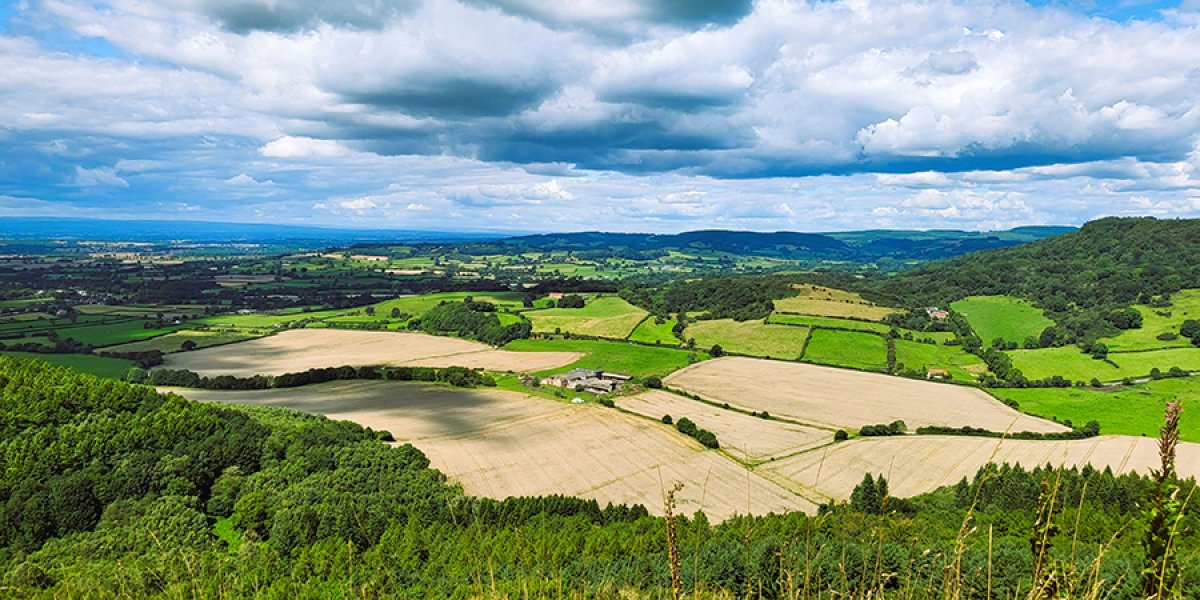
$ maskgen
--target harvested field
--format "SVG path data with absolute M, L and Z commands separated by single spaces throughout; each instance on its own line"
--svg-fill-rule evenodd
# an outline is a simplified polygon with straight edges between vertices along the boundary
M 1110 466 L 1116 474 L 1131 471 L 1146 473 L 1159 463 L 1155 439 L 1123 436 L 1102 436 L 1089 439 L 1065 441 L 1040 441 L 948 436 L 904 436 L 853 440 L 770 464 L 763 468 L 832 498 L 846 499 L 865 473 L 882 474 L 888 479 L 891 494 L 906 497 L 954 484 L 964 477 L 972 477 L 978 469 L 989 462 L 1017 464 L 1030 468 L 1047 464 L 1072 466 L 1090 464 L 1099 469 Z M 1177 465 L 1181 478 L 1200 476 L 1200 444 L 1180 443 Z
M 549 352 L 527 353 L 499 350 L 481 343 L 455 338 L 412 333 L 354 331 L 330 329 L 302 329 L 286 331 L 266 338 L 171 355 L 167 360 L 165 367 L 189 369 L 201 374 L 247 376 L 258 374 L 271 375 L 302 371 L 312 368 L 348 365 L 381 365 L 460 366 L 479 367 L 500 371 L 538 371 L 550 369 L 575 362 L 582 354 L 571 352 Z
M 567 494 L 607 502 L 644 504 L 652 513 L 662 514 L 662 487 L 678 481 L 686 484 L 679 496 L 680 513 L 690 514 L 701 508 L 712 518 L 721 519 L 749 510 L 756 514 L 787 510 L 813 511 L 814 504 L 759 476 L 747 472 L 717 452 L 704 450 L 698 443 L 664 425 L 592 404 L 572 405 L 500 390 L 469 390 L 392 382 L 336 382 L 299 388 L 252 391 L 171 390 L 196 400 L 286 407 L 348 420 L 376 429 L 390 431 L 399 442 L 410 442 L 430 458 L 432 465 L 463 485 L 467 493 L 491 497 Z
M 655 419 L 660 419 L 664 415 L 669 415 L 676 421 L 685 416 L 700 427 L 711 431 L 716 435 L 723 449 L 742 459 L 744 452 L 751 461 L 760 461 L 797 452 L 832 440 L 832 432 L 776 421 L 768 420 L 717 407 L 664 391 L 653 390 L 634 396 L 618 398 L 616 403 L 622 408 Z
M 689 366 L 669 376 L 665 381 L 673 387 L 699 395 L 706 399 L 756 411 L 766 410 L 771 414 L 821 426 L 855 429 L 864 425 L 904 420 L 911 430 L 924 425 L 971 426 L 997 431 L 1064 431 L 1063 426 L 1017 412 L 977 389 L 806 364 L 735 357 L 726 357 Z

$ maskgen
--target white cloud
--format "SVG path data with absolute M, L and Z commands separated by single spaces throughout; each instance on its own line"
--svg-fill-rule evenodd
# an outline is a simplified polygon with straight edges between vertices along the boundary
M 103 167 L 99 167 L 92 169 L 87 169 L 79 166 L 75 166 L 74 175 L 69 182 L 73 185 L 80 187 L 112 187 L 129 188 L 129 182 L 120 177 L 113 168 Z
M 349 151 L 337 141 L 317 139 L 306 137 L 283 136 L 266 144 L 259 149 L 259 153 L 265 157 L 286 158 L 325 157 L 333 157 L 346 155 Z

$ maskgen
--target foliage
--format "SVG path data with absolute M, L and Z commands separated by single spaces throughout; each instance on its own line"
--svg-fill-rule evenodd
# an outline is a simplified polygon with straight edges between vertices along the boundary
M 683 417 L 675 422 L 675 426 L 678 431 L 695 439 L 706 447 L 714 449 L 721 447 L 715 435 L 710 431 L 698 427 L 688 417 Z
M 490 303 L 479 303 L 468 300 L 463 302 L 445 302 L 423 313 L 419 319 L 410 322 L 410 328 L 430 333 L 441 334 L 448 333 L 497 346 L 503 345 L 513 340 L 529 337 L 532 329 L 530 323 L 523 320 L 503 326 Z M 492 310 L 476 310 L 484 305 L 489 306 Z

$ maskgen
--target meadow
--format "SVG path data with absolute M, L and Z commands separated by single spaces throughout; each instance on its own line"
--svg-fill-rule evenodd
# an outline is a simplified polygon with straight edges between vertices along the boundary
M 881 334 L 887 334 L 893 327 L 883 323 L 850 319 L 774 312 L 767 319 L 767 324 L 779 324 L 819 328 L 840 329 Z
M 1020 345 L 1024 343 L 1027 337 L 1038 338 L 1044 329 L 1055 324 L 1045 316 L 1042 310 L 1035 307 L 1027 301 L 1009 296 L 973 296 L 953 302 L 950 306 L 954 311 L 963 315 L 985 346 L 990 346 L 994 340 L 999 339 Z
M 679 346 L 682 342 L 673 334 L 673 328 L 679 323 L 675 318 L 665 319 L 663 323 L 656 323 L 655 317 L 651 315 L 644 319 L 627 338 L 631 341 L 644 343 Z
M 1078 427 L 1091 420 L 1097 420 L 1101 425 L 1101 434 L 1156 437 L 1162 424 L 1165 402 L 1183 400 L 1186 414 L 1194 410 L 1193 401 L 1200 397 L 1200 382 L 1195 378 L 1170 378 L 1134 385 L 1100 389 L 1086 388 L 995 389 L 988 392 L 1002 399 L 1018 401 L 1021 411 L 1049 418 L 1067 419 Z M 1200 420 L 1193 418 L 1183 418 L 1180 425 L 1181 440 L 1200 443 Z
M 1139 352 L 1110 352 L 1106 361 L 1093 358 L 1074 345 L 1055 348 L 1011 351 L 1007 353 L 1012 359 L 1013 366 L 1019 369 L 1028 379 L 1039 379 L 1059 375 L 1072 381 L 1090 382 L 1094 378 L 1106 382 L 1148 376 L 1155 367 L 1165 372 L 1174 366 L 1189 371 L 1200 370 L 1200 348 L 1172 348 Z
M 579 358 L 563 366 L 541 370 L 539 374 L 548 374 L 576 368 L 600 369 L 640 377 L 657 376 L 662 377 L 685 366 L 708 358 L 707 352 L 664 347 L 654 347 L 606 340 L 550 339 L 519 339 L 506 344 L 502 349 L 522 353 L 537 353 L 542 352 L 583 354 Z
M 1178 335 L 1182 322 L 1189 319 L 1200 320 L 1200 290 L 1194 289 L 1180 290 L 1171 296 L 1169 307 L 1152 307 L 1144 305 L 1133 305 L 1143 316 L 1142 327 L 1123 331 L 1116 336 L 1102 339 L 1110 351 L 1131 351 L 1160 348 L 1187 347 L 1191 345 L 1191 341 L 1183 337 L 1167 340 L 1161 340 L 1157 337 L 1164 334 Z
M 552 333 L 567 332 L 575 334 L 616 339 L 626 339 L 648 313 L 617 296 L 610 295 L 597 297 L 588 296 L 584 308 L 555 308 L 525 311 L 524 316 L 531 321 L 535 332 L 544 333 Z
M 188 341 L 195 343 L 194 349 L 199 349 L 252 339 L 267 335 L 270 331 L 260 330 L 218 329 L 220 330 L 181 330 L 140 341 L 126 343 L 106 348 L 109 352 L 140 352 L 156 350 L 166 353 L 182 351 L 181 345 Z
M 697 347 L 710 348 L 715 345 L 719 345 L 727 352 L 756 356 L 794 360 L 799 358 L 803 352 L 809 332 L 808 328 L 780 325 L 769 325 L 760 320 L 750 321 L 737 321 L 729 319 L 701 320 L 690 323 L 684 331 L 684 337 L 695 339 Z
M 883 371 L 887 369 L 887 346 L 883 337 L 875 334 L 824 329 L 817 329 L 812 331 L 810 339 L 801 360 L 807 362 L 876 371 Z
M 895 343 L 897 368 L 926 372 L 930 369 L 946 369 L 953 380 L 961 381 L 974 381 L 976 376 L 986 372 L 987 367 L 979 357 L 965 352 L 958 346 L 935 345 L 898 339 Z
M 4 355 L 42 360 L 51 364 L 63 366 L 88 374 L 115 379 L 121 378 L 134 363 L 128 360 L 91 355 L 75 354 L 53 354 L 14 352 L 3 352 Z
M 898 311 L 893 308 L 881 306 L 866 300 L 856 293 L 827 287 L 806 284 L 795 286 L 799 293 L 795 296 L 773 301 L 776 312 L 833 317 L 843 317 L 873 321 L 878 321 Z

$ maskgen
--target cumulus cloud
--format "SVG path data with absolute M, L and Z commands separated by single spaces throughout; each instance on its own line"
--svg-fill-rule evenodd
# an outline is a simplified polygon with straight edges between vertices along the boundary
M 45 1 L 16 8 L 41 28 L 0 33 L 0 195 L 52 198 L 90 188 L 103 203 L 121 189 L 139 197 L 182 198 L 222 216 L 236 205 L 252 216 L 337 211 L 422 222 L 449 221 L 456 207 L 499 223 L 522 223 L 566 203 L 610 219 L 816 227 L 806 217 L 836 228 L 884 218 L 895 224 L 995 224 L 1003 214 L 1071 222 L 1100 213 L 1106 198 L 1121 197 L 1113 210 L 1137 210 L 1133 194 L 1151 199 L 1145 210 L 1183 210 L 1199 190 L 1197 150 L 1200 36 L 1189 5 L 1137 22 L 1112 21 L 1064 8 L 987 0 L 900 3 L 865 0 L 805 3 L 786 0 L 731 1 L 355 0 L 335 4 L 304 0 Z M 555 226 L 570 227 L 571 213 L 555 214 Z M 112 51 L 89 51 L 92 40 Z M 60 40 L 88 40 L 74 49 Z

